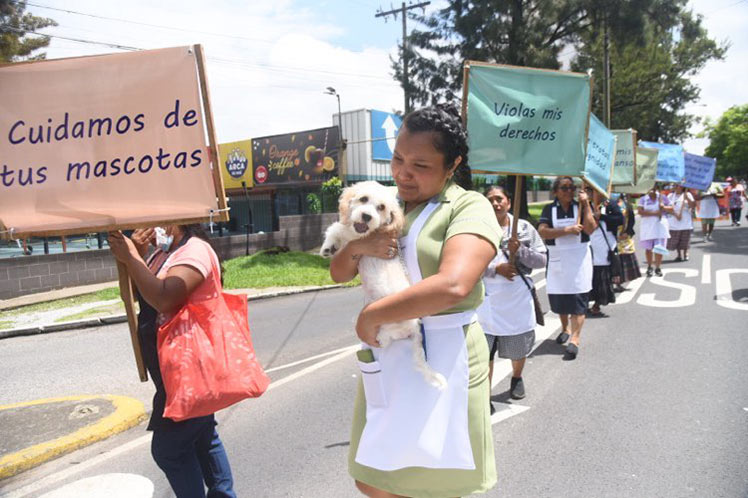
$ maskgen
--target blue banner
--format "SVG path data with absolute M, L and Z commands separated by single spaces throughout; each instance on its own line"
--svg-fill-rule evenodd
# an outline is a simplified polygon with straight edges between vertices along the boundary
M 658 164 L 656 176 L 656 181 L 682 183 L 685 176 L 684 148 L 680 145 L 640 141 L 639 144 L 644 147 L 655 148 L 659 150 L 658 159 Z
M 609 186 L 611 182 L 611 177 L 616 149 L 616 138 L 594 114 L 590 114 L 587 150 L 585 164 L 585 168 L 582 177 L 597 190 L 602 193 L 607 197 L 609 193 Z
M 375 110 L 371 110 L 371 127 L 372 149 L 372 160 L 391 161 L 397 134 L 402 123 L 402 119 L 395 114 Z
M 688 188 L 692 188 L 702 190 L 708 190 L 713 180 L 716 167 L 716 159 L 708 157 L 692 154 L 685 152 L 685 178 L 683 185 Z
M 508 174 L 581 176 L 585 158 L 586 129 L 589 118 L 590 96 L 590 77 L 584 74 L 472 62 L 468 62 L 468 71 L 465 83 L 467 90 L 467 126 L 470 151 L 470 165 L 472 170 Z

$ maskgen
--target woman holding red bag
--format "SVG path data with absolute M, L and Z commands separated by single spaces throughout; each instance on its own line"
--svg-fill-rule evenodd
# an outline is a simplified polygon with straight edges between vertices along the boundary
M 125 265 L 136 288 L 140 305 L 138 320 L 138 331 L 143 359 L 156 387 L 151 418 L 148 427 L 153 433 L 151 451 L 156 464 L 161 468 L 178 498 L 206 497 L 205 486 L 210 497 L 236 497 L 233 487 L 233 480 L 227 454 L 217 433 L 214 415 L 201 416 L 178 422 L 163 417 L 166 394 L 159 364 L 157 345 L 157 334 L 159 326 L 165 323 L 187 303 L 204 297 L 208 298 L 222 292 L 215 283 L 220 281 L 220 275 L 212 275 L 216 271 L 220 273 L 220 262 L 200 225 L 176 225 L 168 227 L 156 237 L 156 232 L 153 228 L 136 230 L 130 239 L 119 232 L 110 232 L 108 239 L 111 251 L 117 260 Z M 150 243 L 158 248 L 146 262 L 144 258 Z

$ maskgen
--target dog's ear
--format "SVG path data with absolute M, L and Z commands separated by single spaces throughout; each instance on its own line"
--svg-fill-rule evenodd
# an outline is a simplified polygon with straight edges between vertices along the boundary
M 350 224 L 350 204 L 355 194 L 353 186 L 344 188 L 338 200 L 339 208 L 339 220 L 342 224 L 346 225 Z
M 389 213 L 389 219 L 388 226 L 393 230 L 397 231 L 398 233 L 401 232 L 404 226 L 404 214 L 397 201 L 393 200 L 387 204 L 388 209 Z

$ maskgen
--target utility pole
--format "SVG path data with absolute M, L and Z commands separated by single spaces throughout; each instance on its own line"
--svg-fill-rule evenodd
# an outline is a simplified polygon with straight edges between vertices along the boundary
M 604 42 L 603 49 L 604 53 L 603 62 L 604 66 L 603 70 L 604 78 L 604 104 L 603 106 L 604 116 L 603 116 L 606 127 L 611 128 L 611 105 L 610 80 L 611 76 L 610 71 L 610 63 L 609 44 L 610 46 L 608 23 L 606 14 L 604 14 L 603 20 Z
M 381 7 L 374 17 L 385 17 L 391 15 L 396 19 L 398 14 L 402 14 L 402 28 L 403 34 L 402 51 L 403 77 L 402 84 L 404 92 L 404 114 L 410 113 L 410 102 L 408 90 L 409 85 L 407 47 L 407 11 L 416 8 L 424 8 L 432 2 L 429 1 L 423 2 L 406 6 L 405 2 L 402 2 L 401 8 L 397 9 L 392 9 L 383 13 Z

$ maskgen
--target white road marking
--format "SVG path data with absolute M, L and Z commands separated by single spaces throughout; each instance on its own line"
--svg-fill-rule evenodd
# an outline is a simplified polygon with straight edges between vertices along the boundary
M 679 298 L 673 301 L 669 301 L 659 300 L 655 298 L 655 293 L 642 293 L 637 300 L 638 304 L 651 307 L 670 308 L 689 306 L 695 304 L 696 300 L 696 288 L 687 284 L 672 282 L 665 280 L 666 275 L 674 273 L 682 273 L 688 278 L 698 276 L 698 270 L 690 268 L 681 268 L 677 269 L 669 269 L 663 270 L 663 277 L 653 277 L 649 279 L 651 283 L 657 285 L 670 288 L 679 289 L 681 292 Z
M 147 478 L 136 474 L 110 473 L 82 479 L 66 485 L 53 491 L 44 494 L 39 498 L 69 498 L 92 497 L 123 498 L 152 498 L 154 493 L 154 484 Z
M 618 305 L 626 304 L 633 300 L 633 299 L 646 280 L 645 276 L 640 278 L 633 280 L 627 288 L 627 290 L 616 295 L 616 302 L 612 304 Z
M 347 351 L 354 347 L 359 347 L 356 345 L 354 345 L 330 351 L 297 361 L 283 365 L 267 369 L 265 369 L 265 373 L 269 373 L 287 368 L 293 367 L 301 364 L 316 360 L 317 359 L 326 357 L 343 351 Z
M 101 454 L 77 465 L 43 478 L 4 496 L 6 498 L 22 498 L 88 469 L 143 445 L 150 443 L 152 436 L 149 434 L 133 440 L 106 453 Z M 271 383 L 266 391 L 270 391 L 287 383 L 309 374 L 325 366 L 350 356 L 360 345 L 353 345 L 336 351 L 336 355 L 309 366 L 284 378 Z M 221 419 L 220 413 L 216 416 Z M 296 363 L 302 363 L 308 359 Z
M 711 284 L 711 255 L 707 254 L 704 254 L 702 257 L 701 284 Z
M 748 302 L 744 303 L 733 300 L 732 295 L 731 275 L 739 273 L 748 274 L 748 269 L 722 269 L 716 271 L 715 279 L 716 303 L 725 308 L 746 311 L 748 311 Z
M 494 402 L 493 404 L 496 411 L 491 417 L 491 425 L 494 425 L 507 419 L 531 409 L 529 406 L 522 406 L 522 405 Z

